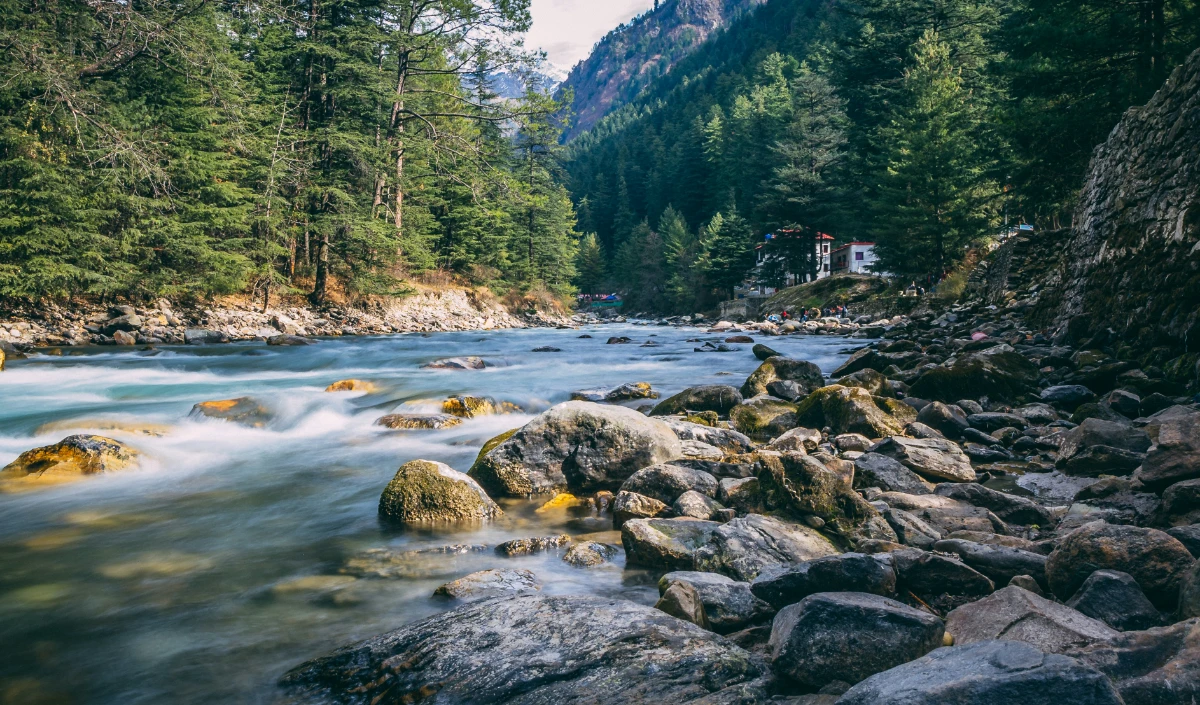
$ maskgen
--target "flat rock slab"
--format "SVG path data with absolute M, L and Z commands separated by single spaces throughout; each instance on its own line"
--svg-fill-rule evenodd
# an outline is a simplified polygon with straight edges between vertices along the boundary
M 751 514 L 718 526 L 711 533 L 706 543 L 695 552 L 695 566 L 697 570 L 722 573 L 737 580 L 752 581 L 765 568 L 785 563 L 796 563 L 838 553 L 836 548 L 823 536 L 815 530 L 803 525 L 791 524 L 772 517 Z
M 309 661 L 285 675 L 281 683 L 292 704 L 335 703 L 339 705 L 395 704 L 412 702 L 558 705 L 565 703 L 677 703 L 712 697 L 716 703 L 727 689 L 765 699 L 752 682 L 767 674 L 764 663 L 757 657 L 710 632 L 651 608 L 626 601 L 577 596 L 523 596 L 476 602 L 341 649 L 328 656 Z
M 983 599 L 959 607 L 947 615 L 947 630 L 955 637 L 955 643 L 961 645 L 996 639 L 1002 639 L 1027 643 L 1046 653 L 1063 653 L 1069 649 L 1112 640 L 1118 633 L 1106 624 L 1016 586 L 1008 586 Z
M 438 587 L 434 594 L 462 600 L 477 600 L 495 597 L 536 592 L 542 588 L 541 584 L 531 571 L 523 569 L 490 569 L 473 573 Z
M 921 658 L 873 676 L 851 688 L 837 701 L 837 705 L 947 705 L 953 703 L 983 705 L 1126 705 L 1103 673 L 1072 658 L 1060 655 L 1047 655 L 1026 644 L 1009 641 L 987 641 L 960 647 L 941 648 Z

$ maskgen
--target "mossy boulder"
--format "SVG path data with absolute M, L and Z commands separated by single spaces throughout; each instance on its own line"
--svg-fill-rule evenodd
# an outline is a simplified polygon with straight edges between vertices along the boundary
M 768 385 L 777 381 L 794 381 L 807 393 L 824 385 L 824 377 L 819 367 L 811 362 L 793 359 L 781 356 L 776 356 L 767 359 L 751 374 L 741 388 L 742 398 L 749 398 L 767 392 Z
M 628 520 L 621 529 L 628 564 L 667 569 L 691 569 L 693 562 L 693 556 L 696 550 L 705 545 L 712 533 L 721 525 L 715 522 L 688 518 L 662 519 L 645 518 Z
M 401 466 L 382 494 L 379 505 L 379 516 L 387 520 L 406 524 L 455 522 L 480 522 L 492 519 L 501 514 L 501 510 L 472 478 L 442 463 L 424 460 L 413 460 Z
M 797 416 L 797 406 L 793 403 L 765 396 L 747 400 L 730 410 L 730 420 L 735 429 L 751 438 L 764 441 L 779 436 L 798 425 Z
M 377 387 L 372 382 L 356 379 L 347 379 L 337 381 L 329 385 L 325 390 L 327 392 L 365 392 L 369 393 L 377 390 Z
M 810 522 L 814 516 L 822 521 L 818 523 L 826 530 L 850 539 L 877 539 L 896 541 L 896 535 L 876 509 L 852 489 L 852 480 L 829 469 L 814 457 L 796 452 L 787 452 L 779 454 L 763 453 L 757 467 L 761 501 L 770 510 L 780 511 Z
M 255 399 L 248 397 L 243 397 L 234 399 L 207 401 L 195 404 L 189 414 L 194 418 L 209 418 L 228 421 L 251 427 L 260 428 L 270 420 L 270 411 Z
M 816 390 L 797 406 L 797 425 L 821 429 L 828 427 L 832 435 L 859 433 L 871 439 L 902 434 L 905 426 L 916 419 L 916 410 L 900 401 L 871 395 L 866 389 L 833 385 Z
M 521 412 L 518 406 L 509 402 L 497 401 L 489 397 L 461 396 L 456 396 L 443 401 L 442 408 L 443 413 L 462 418 L 473 418 L 492 415 Z
M 1007 345 L 1000 345 L 977 353 L 963 355 L 955 360 L 952 365 L 934 368 L 921 375 L 912 385 L 909 394 L 914 397 L 951 404 L 960 399 L 978 399 L 985 396 L 992 400 L 1015 401 L 1034 392 L 1039 378 L 1039 370 L 1034 364 Z
M 874 396 L 893 397 L 894 393 L 888 383 L 888 378 L 881 373 L 871 369 L 864 369 L 839 378 L 836 383 L 846 387 L 856 387 L 864 389 Z
M 542 493 L 611 491 L 616 489 L 638 469 L 683 458 L 682 443 L 665 423 L 624 407 L 576 401 L 554 406 L 481 455 L 468 473 L 491 492 L 507 496 L 523 496 Z
M 412 430 L 438 430 L 456 426 L 462 423 L 462 418 L 446 414 L 411 414 L 404 413 L 385 415 L 376 421 L 376 425 L 382 426 L 393 429 Z
M 133 466 L 139 460 L 139 452 L 113 439 L 94 435 L 72 435 L 55 444 L 26 451 L 0 471 L 0 486 L 7 490 L 17 490 L 70 482 L 87 476 L 119 471 Z
M 720 415 L 726 415 L 735 406 L 743 401 L 741 393 L 734 387 L 727 385 L 703 385 L 689 388 L 658 403 L 651 412 L 650 416 L 661 416 L 710 411 Z

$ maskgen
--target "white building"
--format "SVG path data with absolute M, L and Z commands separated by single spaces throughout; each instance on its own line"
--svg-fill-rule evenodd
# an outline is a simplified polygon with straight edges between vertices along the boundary
M 874 242 L 851 242 L 832 251 L 830 256 L 832 273 L 844 273 L 842 272 L 869 274 L 877 273 L 874 268 L 877 258 L 873 252 Z
M 824 233 L 817 233 L 816 237 L 815 248 L 817 267 L 816 279 L 821 279 L 831 275 L 831 248 L 834 238 Z M 756 265 L 760 270 L 777 256 L 772 251 L 771 245 L 773 241 L 795 235 L 796 231 L 790 230 L 782 230 L 777 233 L 768 233 L 765 237 L 765 242 L 756 248 Z M 784 286 L 793 286 L 802 282 L 797 280 L 797 275 L 789 271 L 785 275 Z

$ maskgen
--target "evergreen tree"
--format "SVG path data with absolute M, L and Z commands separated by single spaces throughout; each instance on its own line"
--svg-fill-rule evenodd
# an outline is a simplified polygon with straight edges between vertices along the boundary
M 576 261 L 576 284 L 581 293 L 590 294 L 597 294 L 605 291 L 607 282 L 606 265 L 606 259 L 595 233 L 588 233 L 581 238 Z
M 707 285 L 724 298 L 732 298 L 734 287 L 742 282 L 755 263 L 755 239 L 750 225 L 734 210 L 727 215 L 717 213 L 706 226 L 703 239 L 707 253 L 705 274 Z

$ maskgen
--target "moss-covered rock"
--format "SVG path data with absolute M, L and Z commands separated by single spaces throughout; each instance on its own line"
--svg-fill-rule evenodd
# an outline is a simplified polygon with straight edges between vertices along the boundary
M 764 396 L 747 400 L 730 410 L 730 421 L 737 430 L 753 439 L 766 440 L 776 437 L 797 426 L 797 407 L 794 403 Z
M 379 513 L 382 518 L 401 523 L 430 523 L 490 520 L 503 513 L 474 480 L 442 463 L 424 460 L 414 460 L 401 466 L 382 494 L 379 505 Z
M 733 407 L 742 402 L 743 397 L 737 389 L 728 385 L 703 385 L 689 388 L 657 404 L 651 412 L 651 416 L 661 416 L 710 411 L 720 415 L 726 415 Z
M 1014 401 L 1033 392 L 1039 377 L 1038 367 L 1007 345 L 1000 345 L 977 353 L 967 354 L 956 359 L 952 365 L 934 368 L 921 375 L 912 385 L 909 394 L 914 397 L 953 404 L 958 399 L 978 399 L 985 396 L 992 400 Z
M 509 402 L 497 401 L 489 397 L 456 396 L 443 401 L 442 408 L 443 413 L 462 418 L 474 418 L 482 416 L 520 412 L 521 410 L 518 406 Z
M 835 383 L 847 387 L 856 387 L 864 389 L 874 396 L 887 397 L 893 397 L 894 393 L 890 387 L 886 376 L 872 369 L 864 369 L 842 377 Z
M 410 414 L 405 413 L 386 415 L 377 420 L 375 424 L 393 429 L 414 430 L 438 430 L 456 426 L 462 423 L 462 418 L 446 414 Z
M 824 385 L 824 377 L 819 367 L 812 363 L 780 356 L 776 356 L 767 359 L 752 373 L 741 388 L 742 398 L 749 398 L 767 392 L 767 386 L 776 381 L 794 381 L 807 393 Z
M 693 553 L 707 542 L 710 536 L 721 525 L 715 522 L 688 518 L 666 519 L 649 518 L 628 520 L 622 527 L 622 540 L 626 553 L 628 563 L 641 566 L 669 569 L 691 569 L 693 562 Z
M 327 392 L 365 392 L 369 393 L 377 390 L 377 386 L 368 381 L 353 379 L 346 379 L 337 381 L 329 385 L 325 390 Z
M 26 451 L 0 471 L 0 488 L 7 490 L 17 490 L 64 483 L 80 479 L 86 476 L 119 471 L 133 466 L 139 460 L 139 452 L 113 439 L 95 435 L 72 435 L 55 444 Z
M 265 425 L 270 419 L 270 411 L 255 399 L 248 397 L 242 397 L 233 399 L 209 401 L 198 403 L 191 409 L 190 415 L 195 418 L 203 417 L 228 421 L 248 426 L 259 428 Z
M 831 434 L 859 433 L 871 439 L 902 434 L 905 425 L 916 420 L 916 410 L 897 400 L 873 396 L 866 389 L 832 385 L 816 390 L 801 402 L 797 408 L 798 425 L 815 428 L 830 428 Z
M 852 480 L 829 469 L 814 457 L 794 452 L 777 454 L 763 454 L 757 468 L 761 499 L 766 508 L 787 513 L 804 520 L 815 517 L 820 519 L 824 529 L 852 540 L 867 539 L 896 540 L 895 534 L 877 510 L 851 488 Z

